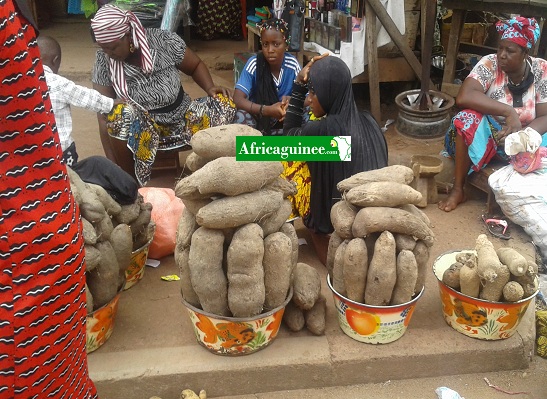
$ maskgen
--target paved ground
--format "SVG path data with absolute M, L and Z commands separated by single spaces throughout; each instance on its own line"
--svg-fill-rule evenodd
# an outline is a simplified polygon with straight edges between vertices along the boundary
M 268 348 L 254 355 L 238 358 L 225 358 L 208 353 L 196 343 L 187 317 L 181 303 L 177 284 L 161 281 L 159 276 L 177 273 L 172 257 L 165 257 L 158 269 L 147 268 L 143 280 L 122 295 L 113 335 L 105 345 L 89 356 L 90 372 L 97 385 L 101 398 L 123 398 L 146 399 L 154 395 L 167 399 L 175 399 L 183 388 L 207 389 L 210 397 L 228 397 L 244 399 L 303 398 L 435 398 L 435 387 L 449 386 L 467 398 L 504 398 L 510 396 L 486 385 L 485 376 L 493 384 L 512 392 L 529 392 L 512 397 L 547 398 L 547 361 L 533 355 L 533 314 L 528 314 L 518 334 L 508 340 L 491 342 L 475 340 L 458 334 L 445 324 L 441 316 L 438 290 L 433 275 L 428 276 L 425 296 L 420 300 L 408 331 L 399 341 L 383 346 L 362 344 L 348 338 L 338 328 L 329 290 L 323 286 L 323 293 L 328 298 L 327 333 L 322 337 L 313 337 L 306 332 L 292 333 L 283 327 L 276 341 Z M 432 259 L 446 251 L 471 247 L 477 235 L 486 232 L 479 217 L 484 211 L 484 195 L 472 192 L 471 199 L 455 212 L 445 214 L 432 205 L 425 208 L 437 238 Z M 88 87 L 94 51 L 86 22 L 78 18 L 52 24 L 41 32 L 58 38 L 63 49 L 62 74 Z M 216 83 L 233 86 L 232 53 L 246 51 L 246 42 L 220 41 L 190 43 L 210 68 Z M 443 139 L 415 140 L 397 134 L 392 127 L 386 133 L 390 151 L 390 163 L 407 164 L 412 154 L 438 155 Z M 74 108 L 75 137 L 80 156 L 103 155 L 98 134 L 95 114 Z M 516 226 L 510 226 L 514 239 L 507 241 L 493 239 L 496 246 L 510 245 L 533 258 L 533 250 L 529 238 Z M 150 186 L 173 187 L 177 176 L 170 171 L 154 175 Z M 325 272 L 310 247 L 303 245 L 299 259 Z M 193 98 L 205 94 L 188 79 L 183 80 L 184 87 Z M 383 109 L 384 119 L 397 117 L 396 110 L 388 104 Z M 298 236 L 309 240 L 306 230 L 298 223 Z

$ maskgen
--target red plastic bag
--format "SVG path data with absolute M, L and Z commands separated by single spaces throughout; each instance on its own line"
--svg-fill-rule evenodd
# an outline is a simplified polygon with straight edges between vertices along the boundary
M 154 236 L 149 248 L 148 257 L 154 259 L 159 259 L 174 253 L 176 242 L 176 233 L 180 217 L 181 217 L 184 207 L 181 199 L 175 196 L 174 190 L 166 188 L 148 187 L 141 187 L 138 192 L 144 197 L 144 202 L 148 202 L 152 204 L 151 219 L 156 223 L 156 228 Z

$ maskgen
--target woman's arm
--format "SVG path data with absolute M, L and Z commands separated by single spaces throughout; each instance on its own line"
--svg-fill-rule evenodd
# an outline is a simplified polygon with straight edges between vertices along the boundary
M 536 104 L 536 117 L 528 126 L 534 129 L 541 134 L 547 133 L 547 103 L 540 104 Z
M 257 103 L 250 101 L 245 93 L 239 89 L 236 88 L 234 91 L 234 95 L 233 99 L 235 104 L 238 109 L 246 111 L 252 115 L 259 116 L 260 114 L 263 116 L 274 118 L 278 120 L 282 120 L 285 116 L 285 107 L 286 103 L 282 102 L 278 102 L 274 104 L 270 105 L 266 105 Z
M 116 162 L 115 154 L 111 146 L 107 130 L 107 123 L 106 115 L 101 113 L 97 113 L 97 117 L 98 121 L 100 137 L 104 152 L 106 157 L 111 161 Z M 93 83 L 93 88 L 103 95 L 115 99 L 116 97 L 115 91 L 112 86 L 104 86 Z
M 184 58 L 177 68 L 187 75 L 191 76 L 196 83 L 210 96 L 213 96 L 220 93 L 232 98 L 232 91 L 227 88 L 219 86 L 215 86 L 209 71 L 205 64 L 188 46 L 186 49 Z

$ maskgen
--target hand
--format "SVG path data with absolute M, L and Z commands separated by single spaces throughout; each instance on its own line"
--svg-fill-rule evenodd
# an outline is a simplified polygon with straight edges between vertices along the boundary
M 208 89 L 207 94 L 212 97 L 213 97 L 218 94 L 222 94 L 227 97 L 231 99 L 233 98 L 233 92 L 232 90 L 222 86 L 212 86 L 212 87 Z
M 312 58 L 301 70 L 297 76 L 296 81 L 302 84 L 306 84 L 308 82 L 309 76 L 309 71 L 312 66 L 313 66 L 314 62 L 323 58 L 329 55 L 329 53 L 324 53 L 324 54 L 312 57 Z
M 277 103 L 267 106 L 264 107 L 263 112 L 264 116 L 266 116 L 282 121 L 284 118 L 286 113 L 286 109 L 288 105 L 288 101 L 286 105 L 282 102 L 277 102 Z
M 113 104 L 113 108 L 117 106 L 118 105 L 123 104 L 126 102 L 122 99 L 118 98 L 119 99 L 115 99 Z
M 505 123 L 501 130 L 497 132 L 497 140 L 499 143 L 503 143 L 506 137 L 510 134 L 522 130 L 522 125 L 519 118 L 517 113 L 513 110 L 510 115 L 510 116 L 506 118 Z

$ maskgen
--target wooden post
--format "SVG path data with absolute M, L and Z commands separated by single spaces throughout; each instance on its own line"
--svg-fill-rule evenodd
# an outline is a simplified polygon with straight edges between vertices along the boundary
M 369 4 L 369 0 L 365 1 L 365 29 L 366 27 L 365 46 L 367 51 L 368 61 L 369 88 L 371 108 L 371 114 L 376 120 L 378 124 L 381 124 L 381 108 L 380 99 L 379 78 L 378 61 L 377 46 L 376 23 L 376 14 Z
M 443 84 L 452 84 L 455 76 L 455 69 L 461 33 L 464 25 L 465 16 L 467 11 L 462 9 L 453 9 L 450 34 L 448 44 L 445 50 L 446 57 L 443 75 Z

